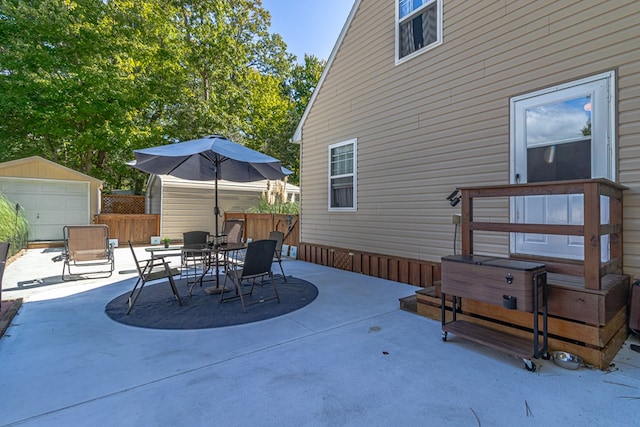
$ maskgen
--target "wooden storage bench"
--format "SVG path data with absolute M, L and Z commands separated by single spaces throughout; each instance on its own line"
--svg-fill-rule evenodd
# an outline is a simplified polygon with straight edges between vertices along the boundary
M 526 369 L 536 371 L 536 365 L 531 361 L 531 357 L 547 356 L 547 313 L 546 268 L 543 264 L 500 258 L 472 255 L 453 255 L 442 258 L 442 280 L 441 284 L 442 312 L 442 338 L 445 342 L 449 332 L 461 337 L 480 343 L 523 359 Z M 531 313 L 531 321 L 533 328 L 533 340 L 528 340 L 456 318 L 458 297 L 501 306 L 508 309 Z M 453 299 L 453 306 L 451 322 L 446 320 L 445 297 L 448 293 Z M 538 313 L 542 307 L 542 342 L 539 336 Z

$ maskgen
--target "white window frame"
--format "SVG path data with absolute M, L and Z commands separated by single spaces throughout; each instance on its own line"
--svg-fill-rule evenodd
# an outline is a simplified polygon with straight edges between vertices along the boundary
M 357 211 L 357 138 L 352 139 L 329 145 L 328 150 L 328 211 L 349 212 Z M 353 181 L 353 206 L 347 207 L 332 207 L 332 179 L 337 178 L 342 178 L 345 177 L 352 177 Z M 333 149 L 347 145 L 353 145 L 353 172 L 351 173 L 332 176 L 331 167 Z
M 408 0 L 395 0 L 395 63 L 398 65 L 430 50 L 442 44 L 443 40 L 442 32 L 443 12 L 443 0 L 426 0 L 424 4 L 401 18 L 400 15 L 400 4 Z M 432 7 L 434 3 L 436 4 L 437 16 L 437 37 L 436 41 L 413 52 L 401 58 L 400 57 L 400 27 L 401 23 L 414 18 L 419 13 L 426 8 Z

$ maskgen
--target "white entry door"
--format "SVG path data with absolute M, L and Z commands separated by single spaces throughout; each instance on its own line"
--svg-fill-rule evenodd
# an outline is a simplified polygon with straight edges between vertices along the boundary
M 606 178 L 613 181 L 615 173 L 613 120 L 614 114 L 613 85 L 614 73 L 612 72 L 511 99 L 511 156 L 512 166 L 511 183 L 543 182 L 595 178 Z M 584 225 L 584 208 L 582 195 L 521 196 L 512 199 L 511 221 L 516 223 L 559 224 Z M 571 236 L 513 233 L 511 237 L 511 252 L 583 260 L 584 252 L 583 236 Z M 603 197 L 601 201 L 601 223 L 608 223 L 608 200 Z M 608 236 L 603 236 L 602 247 L 603 260 L 608 259 Z

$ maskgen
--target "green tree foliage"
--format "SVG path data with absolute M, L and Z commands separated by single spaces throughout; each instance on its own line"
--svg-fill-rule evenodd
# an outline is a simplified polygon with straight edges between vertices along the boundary
M 314 91 L 326 64 L 326 60 L 321 60 L 312 55 L 305 55 L 303 64 L 296 64 L 292 70 L 288 85 L 289 91 L 288 95 L 293 100 L 295 107 L 297 116 L 301 118 L 304 111 L 309 102 L 313 92 Z
M 270 17 L 258 0 L 206 0 L 195 2 L 176 0 L 0 0 L 0 161 L 38 155 L 103 180 L 112 188 L 130 188 L 140 194 L 147 176 L 125 165 L 133 157 L 131 150 L 219 133 L 278 158 L 295 172 L 298 168 L 298 149 L 288 142 L 302 114 L 324 65 L 313 57 L 305 57 L 305 66 L 298 66 L 279 35 L 269 33 Z

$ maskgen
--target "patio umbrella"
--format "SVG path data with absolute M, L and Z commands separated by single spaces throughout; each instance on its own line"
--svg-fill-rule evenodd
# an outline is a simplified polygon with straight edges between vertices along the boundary
M 279 160 L 239 144 L 219 135 L 210 135 L 203 138 L 138 150 L 134 150 L 135 160 L 126 164 L 147 173 L 170 175 L 189 180 L 206 181 L 215 181 L 215 234 L 219 236 L 218 219 L 220 214 L 218 202 L 218 180 L 222 179 L 237 182 L 248 182 L 266 179 L 281 179 L 293 172 L 281 166 Z

